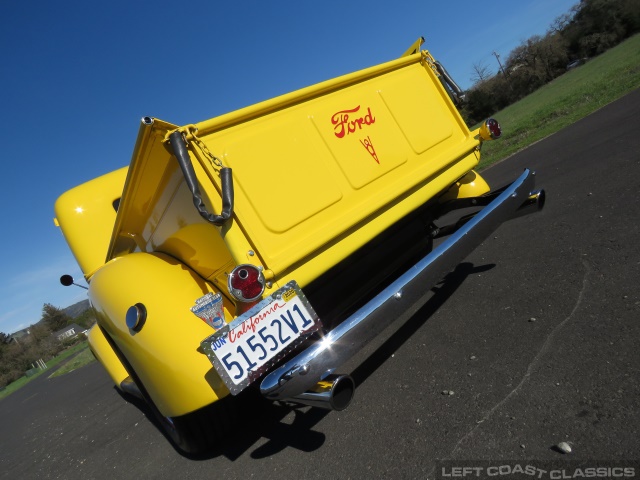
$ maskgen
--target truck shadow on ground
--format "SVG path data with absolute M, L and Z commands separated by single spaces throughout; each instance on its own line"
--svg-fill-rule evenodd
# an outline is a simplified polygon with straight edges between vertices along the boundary
M 291 408 L 280 406 L 268 402 L 264 405 L 264 414 L 258 428 L 253 431 L 257 438 L 250 444 L 253 445 L 263 437 L 268 441 L 251 452 L 251 457 L 257 459 L 272 456 L 287 448 L 295 448 L 306 452 L 321 448 L 326 436 L 312 429 L 331 412 L 326 410 L 306 407 L 295 411 L 293 422 L 289 424 L 281 422 L 291 412 Z M 357 387 L 362 384 L 382 365 L 447 301 L 469 276 L 485 272 L 494 268 L 495 264 L 475 266 L 471 263 L 466 262 L 460 264 L 437 285 L 432 289 L 433 295 L 422 308 L 405 323 L 351 373 Z M 222 453 L 227 457 L 236 458 L 242 453 L 233 448 Z
M 193 460 L 206 460 L 221 456 L 234 460 L 254 448 L 250 455 L 256 460 L 272 456 L 288 448 L 309 452 L 319 449 L 325 442 L 325 434 L 314 430 L 315 426 L 332 412 L 317 408 L 295 406 L 267 401 L 256 390 L 246 392 L 241 400 L 241 417 L 231 437 L 216 449 L 199 455 L 187 455 L 177 450 L 181 455 Z M 471 263 L 466 262 L 460 264 L 432 289 L 433 294 L 424 306 L 395 332 L 362 363 L 351 374 L 357 387 L 362 384 L 382 365 L 447 301 L 469 276 L 491 270 L 496 264 L 475 266 Z M 159 430 L 164 431 L 145 403 L 136 399 L 126 398 L 132 403 L 136 404 Z

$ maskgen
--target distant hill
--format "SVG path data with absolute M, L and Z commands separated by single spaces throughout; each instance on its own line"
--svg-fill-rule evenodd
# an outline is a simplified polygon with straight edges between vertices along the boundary
M 81 315 L 86 311 L 90 309 L 90 305 L 89 300 L 84 300 L 82 301 L 62 309 L 66 314 L 75 319 Z
M 86 312 L 91 309 L 89 300 L 84 300 L 65 308 L 61 308 L 62 311 L 68 315 L 74 320 L 81 316 Z M 15 337 L 21 338 L 29 334 L 29 330 L 35 325 L 38 325 L 44 320 L 40 319 L 39 321 L 27 327 L 10 334 Z M 95 318 L 93 314 L 88 314 L 86 318 L 91 322 L 87 325 L 86 319 L 81 319 L 80 321 L 84 326 L 88 327 L 91 323 L 95 322 Z

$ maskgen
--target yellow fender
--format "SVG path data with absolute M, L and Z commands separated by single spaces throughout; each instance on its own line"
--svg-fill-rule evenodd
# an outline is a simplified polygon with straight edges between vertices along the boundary
M 442 203 L 446 201 L 457 199 L 478 197 L 490 192 L 490 188 L 486 181 L 475 171 L 471 170 L 451 186 L 444 195 L 439 198 L 439 202 Z
M 179 261 L 161 253 L 133 253 L 113 260 L 95 273 L 90 283 L 89 296 L 96 311 L 99 323 L 134 372 L 133 377 L 140 381 L 151 399 L 162 415 L 169 417 L 177 417 L 199 409 L 226 396 L 229 392 L 206 356 L 199 351 L 200 341 L 213 333 L 213 329 L 192 313 L 190 309 L 198 298 L 209 292 L 215 292 L 211 285 Z M 124 367 L 112 350 L 109 354 L 107 338 L 100 338 L 99 329 L 92 333 L 92 347 L 116 384 L 124 379 Z M 144 305 L 147 315 L 141 327 L 134 330 L 126 326 L 127 309 L 139 303 Z M 234 307 L 224 298 L 226 321 L 232 319 L 228 311 Z

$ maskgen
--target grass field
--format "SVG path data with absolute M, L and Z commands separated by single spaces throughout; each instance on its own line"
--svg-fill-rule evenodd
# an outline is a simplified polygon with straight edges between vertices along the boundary
M 552 134 L 632 91 L 640 86 L 640 35 L 636 35 L 605 53 L 566 73 L 530 95 L 494 115 L 501 125 L 503 130 L 502 138 L 498 141 L 484 143 L 480 169 L 501 160 L 535 142 Z
M 51 378 L 65 374 L 82 367 L 96 360 L 85 341 L 85 348 L 73 358 L 65 363 L 52 374 L 48 377 Z

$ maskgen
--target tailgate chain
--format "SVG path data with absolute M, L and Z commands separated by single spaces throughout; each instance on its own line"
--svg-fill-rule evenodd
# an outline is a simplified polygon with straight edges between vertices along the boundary
M 220 158 L 211 153 L 207 146 L 201 139 L 196 136 L 197 128 L 191 132 L 190 139 L 201 151 L 204 156 L 208 161 L 211 165 L 214 170 L 218 171 L 223 168 L 223 164 Z
M 190 125 L 171 132 L 167 134 L 166 138 L 181 169 L 187 185 L 192 194 L 194 205 L 202 217 L 209 222 L 217 226 L 222 226 L 232 217 L 233 213 L 234 198 L 232 172 L 231 168 L 224 167 L 220 159 L 211 154 L 203 142 L 196 137 L 193 130 L 198 131 L 195 126 Z M 188 153 L 189 139 L 200 149 L 214 169 L 220 174 L 222 209 L 220 214 L 210 213 L 207 209 L 198 185 L 198 180 Z
M 201 139 L 197 137 L 198 128 L 193 124 L 174 130 L 181 132 L 188 148 L 190 142 L 197 146 L 201 153 L 215 171 L 219 172 L 223 165 L 222 160 L 218 157 L 211 153 L 207 146 Z M 165 140 L 168 140 L 169 135 L 168 134 Z

